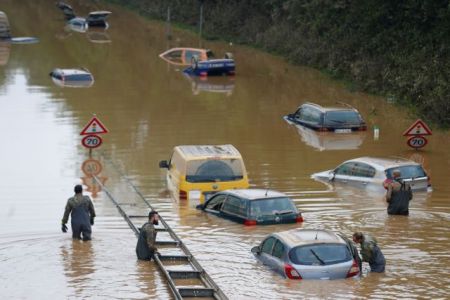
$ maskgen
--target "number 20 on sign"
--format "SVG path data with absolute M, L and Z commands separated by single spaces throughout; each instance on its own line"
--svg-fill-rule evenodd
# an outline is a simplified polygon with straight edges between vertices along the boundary
M 82 139 L 82 143 L 84 147 L 92 149 L 92 148 L 96 148 L 100 146 L 102 144 L 102 140 L 100 136 L 94 135 L 87 135 Z

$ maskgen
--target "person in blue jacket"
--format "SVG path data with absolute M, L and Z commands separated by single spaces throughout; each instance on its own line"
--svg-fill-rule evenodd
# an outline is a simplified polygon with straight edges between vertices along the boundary
M 67 200 L 61 228 L 62 232 L 67 232 L 67 228 L 66 224 L 70 214 L 71 218 L 72 238 L 75 239 L 79 239 L 84 241 L 91 240 L 91 232 L 92 234 L 91 226 L 94 225 L 95 211 L 93 204 L 89 196 L 84 196 L 82 193 L 82 186 L 77 184 L 74 188 L 75 195 Z

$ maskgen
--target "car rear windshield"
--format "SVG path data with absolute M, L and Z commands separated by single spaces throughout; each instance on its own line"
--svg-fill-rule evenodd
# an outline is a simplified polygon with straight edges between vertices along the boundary
M 296 207 L 290 198 L 285 197 L 281 198 L 272 198 L 268 199 L 254 200 L 250 202 L 250 217 L 256 217 L 268 215 L 281 215 L 285 214 L 298 213 L 298 211 Z
M 350 111 L 352 110 L 347 111 L 343 110 L 345 111 L 330 111 L 325 114 L 324 125 L 333 126 L 341 124 L 352 124 L 357 125 L 361 124 L 361 119 L 359 114 L 355 111 Z
M 302 265 L 328 265 L 340 263 L 348 261 L 352 259 L 352 257 L 346 245 L 342 244 L 315 244 L 311 245 L 299 246 L 292 249 L 289 253 L 290 260 L 295 264 Z
M 409 166 L 405 166 L 397 167 L 389 169 L 386 170 L 386 175 L 388 179 L 392 179 L 393 178 L 392 174 L 394 170 L 399 170 L 401 174 L 400 178 L 404 179 L 408 178 L 412 178 L 425 177 L 427 176 L 424 170 L 421 165 L 411 165 Z
M 66 78 L 67 81 L 90 81 L 92 80 L 92 76 L 89 74 L 78 74 L 74 75 L 67 75 Z
M 243 177 L 244 168 L 241 160 L 237 159 L 213 159 L 208 160 L 196 160 L 188 162 L 186 172 L 186 180 L 189 182 L 207 182 L 230 181 L 240 180 L 244 178 Z

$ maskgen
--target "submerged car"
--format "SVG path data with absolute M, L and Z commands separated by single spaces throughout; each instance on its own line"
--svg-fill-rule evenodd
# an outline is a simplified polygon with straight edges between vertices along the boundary
M 359 255 L 356 248 L 352 242 L 340 234 L 325 230 L 299 229 L 290 230 L 271 234 L 262 241 L 260 245 L 252 248 L 251 252 L 262 262 L 278 273 L 290 279 L 337 279 L 353 277 L 360 274 L 361 262 Z
M 280 192 L 264 189 L 233 189 L 219 192 L 212 197 L 203 204 L 197 206 L 197 208 L 209 213 L 247 225 L 261 225 L 289 223 L 303 222 L 303 217 L 291 199 L 286 195 Z
M 288 114 L 284 118 L 289 121 L 319 131 L 331 131 L 337 133 L 349 133 L 353 131 L 365 131 L 367 128 L 366 124 L 364 120 L 356 109 L 344 103 L 342 107 L 323 107 L 317 104 L 311 103 L 306 103 L 297 108 L 296 113 Z
M 334 169 L 316 173 L 311 175 L 312 178 L 328 182 L 333 182 L 345 184 L 350 184 L 354 186 L 364 188 L 370 184 L 379 187 L 383 187 L 384 182 L 393 178 L 392 174 L 395 169 L 401 170 L 401 180 L 408 183 L 413 191 L 424 190 L 431 190 L 431 186 L 430 179 L 420 163 L 400 158 L 387 158 L 365 157 L 360 158 L 352 159 L 344 162 Z
M 222 59 L 211 59 L 200 61 L 195 57 L 192 58 L 191 66 L 187 68 L 183 71 L 185 74 L 197 76 L 212 76 L 231 75 L 235 75 L 235 64 L 234 59 L 230 58 L 232 56 L 230 55 Z
M 92 74 L 88 70 L 83 68 L 81 69 L 63 69 L 55 68 L 50 74 L 54 83 L 62 87 L 88 87 L 92 86 L 94 82 L 94 78 Z
M 108 23 L 106 21 L 107 17 L 112 13 L 109 11 L 94 11 L 89 13 L 88 17 L 85 18 L 76 16 L 75 12 L 71 6 L 61 1 L 55 3 L 59 9 L 61 9 L 65 17 L 68 22 L 69 27 L 76 31 L 83 32 L 82 29 L 87 30 L 88 26 L 97 27 L 108 27 Z
M 249 184 L 248 177 L 242 156 L 234 146 L 229 145 L 183 145 L 175 146 L 171 157 L 169 161 L 165 160 L 159 162 L 159 167 L 167 169 L 166 176 L 167 186 L 172 196 L 176 201 L 185 200 L 189 201 L 190 206 L 195 207 L 198 203 L 203 203 L 219 191 L 236 188 L 248 188 Z
M 171 64 L 175 65 L 186 66 L 190 65 L 192 62 L 192 58 L 195 57 L 200 61 L 203 61 L 214 58 L 213 52 L 209 49 L 194 48 L 182 47 L 177 48 L 172 48 L 160 54 L 159 57 Z

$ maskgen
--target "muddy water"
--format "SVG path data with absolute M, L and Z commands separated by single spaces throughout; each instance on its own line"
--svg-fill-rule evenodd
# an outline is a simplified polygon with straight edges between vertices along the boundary
M 415 119 L 406 112 L 383 99 L 351 91 L 314 70 L 292 66 L 280 59 L 245 47 L 232 46 L 228 43 L 202 42 L 188 32 L 173 30 L 173 40 L 165 40 L 165 24 L 147 21 L 130 12 L 98 2 L 82 1 L 73 7 L 81 16 L 98 9 L 112 10 L 108 31 L 81 33 L 64 30 L 64 19 L 51 0 L 26 1 L 0 0 L 1 9 L 8 14 L 14 36 L 37 36 L 41 43 L 30 45 L 0 44 L 0 126 L 1 146 L 0 217 L 0 292 L 2 298 L 17 299 L 111 298 L 118 299 L 166 299 L 172 297 L 162 277 L 153 263 L 137 262 L 134 253 L 136 239 L 111 202 L 88 175 L 95 171 L 115 197 L 137 214 L 145 214 L 149 210 L 134 193 L 121 173 L 137 186 L 173 227 L 208 272 L 230 298 L 298 299 L 401 298 L 448 298 L 450 258 L 448 252 L 450 233 L 449 174 L 450 168 L 449 133 L 435 130 L 424 151 L 409 150 L 401 134 Z M 277 189 L 292 196 L 305 218 L 301 227 L 332 229 L 349 235 L 357 229 L 377 236 L 387 260 L 387 272 L 381 275 L 365 274 L 361 280 L 311 281 L 293 282 L 276 275 L 255 260 L 249 250 L 268 233 L 298 227 L 294 225 L 247 227 L 201 213 L 171 200 L 165 188 L 164 175 L 158 168 L 158 161 L 169 157 L 172 147 L 181 144 L 217 144 L 230 143 L 236 146 L 244 157 L 252 186 Z M 422 161 L 432 179 L 434 192 L 414 194 L 409 217 L 387 217 L 382 193 L 375 191 L 362 191 L 340 186 L 328 186 L 310 179 L 310 174 L 333 167 L 344 160 L 364 155 L 409 157 Z M 281 118 L 306 100 L 326 104 L 344 101 L 358 108 L 372 128 L 376 124 L 380 129 L 380 139 L 374 139 L 372 132 L 348 136 L 318 135 L 289 125 Z M 186 78 L 179 70 L 159 59 L 158 54 L 173 46 L 199 46 L 212 48 L 219 55 L 232 51 L 237 62 L 237 74 L 234 79 L 223 78 L 203 81 Z M 92 243 L 77 242 L 60 232 L 60 224 L 66 199 L 72 194 L 73 184 L 83 183 L 94 200 L 97 214 Z M 93 156 L 101 165 L 88 161 L 87 151 L 81 147 L 79 132 L 95 112 L 111 132 L 104 136 L 104 145 Z M 55 67 L 75 67 L 85 66 L 94 74 L 95 82 L 91 88 L 60 88 L 47 75 Z

